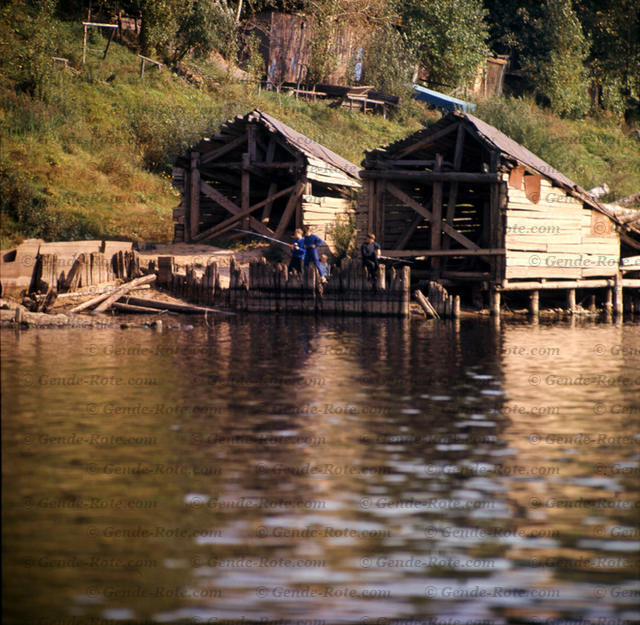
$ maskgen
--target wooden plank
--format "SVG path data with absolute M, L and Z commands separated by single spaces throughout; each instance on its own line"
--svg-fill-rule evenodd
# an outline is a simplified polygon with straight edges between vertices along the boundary
M 248 138 L 247 132 L 239 136 L 228 143 L 202 156 L 201 161 L 202 166 L 222 156 L 232 150 L 241 146 L 247 142 Z
M 108 293 L 100 295 L 85 302 L 71 309 L 68 313 L 74 313 L 79 312 L 96 304 L 98 305 L 94 312 L 98 313 L 103 311 L 110 307 L 112 303 L 116 301 L 129 291 L 145 284 L 148 284 L 156 280 L 156 274 L 149 274 L 135 279 Z
M 250 153 L 244 153 L 242 156 L 241 192 L 241 208 L 244 213 L 250 208 L 250 175 L 249 171 L 250 157 Z M 248 227 L 248 219 L 242 224 L 243 228 Z
M 307 180 L 304 180 L 297 183 L 294 190 L 293 190 L 285 208 L 279 224 L 275 231 L 275 238 L 279 238 L 283 235 L 290 220 L 295 210 L 299 200 L 305 188 Z
M 158 310 L 159 309 L 189 314 L 203 314 L 207 313 L 218 314 L 229 316 L 234 316 L 236 313 L 224 311 L 214 308 L 196 306 L 192 305 L 161 301 L 145 298 L 131 297 L 127 297 L 126 302 L 133 305 L 139 306 L 143 306 Z
M 365 170 L 360 173 L 361 177 L 367 179 L 391 179 L 406 180 L 418 182 L 455 182 L 486 183 L 488 184 L 500 181 L 500 175 L 496 173 L 443 172 L 425 172 L 409 170 L 391 170 L 379 171 Z
M 463 250 L 383 250 L 382 255 L 394 258 L 407 258 L 421 256 L 449 256 L 453 257 L 458 256 L 495 256 L 507 254 L 507 250 L 503 249 L 483 249 L 473 250 L 465 249 Z

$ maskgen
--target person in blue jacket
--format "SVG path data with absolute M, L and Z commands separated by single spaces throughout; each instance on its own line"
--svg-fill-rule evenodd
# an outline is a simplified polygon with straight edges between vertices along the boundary
M 304 231 L 305 235 L 303 240 L 304 242 L 305 253 L 304 260 L 304 266 L 307 267 L 310 263 L 314 263 L 320 275 L 322 275 L 322 268 L 321 268 L 318 256 L 318 248 L 324 244 L 324 241 L 311 232 L 311 225 L 304 225 Z
M 298 273 L 302 273 L 302 265 L 305 254 L 303 231 L 299 228 L 295 230 L 294 242 L 291 244 L 292 254 L 288 268 L 290 271 L 295 269 Z

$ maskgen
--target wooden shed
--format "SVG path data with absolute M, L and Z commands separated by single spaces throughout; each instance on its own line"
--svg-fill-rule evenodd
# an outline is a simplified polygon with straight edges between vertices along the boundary
M 256 110 L 226 122 L 215 136 L 203 140 L 183 154 L 176 162 L 173 172 L 174 183 L 182 192 L 181 206 L 174 211 L 175 241 L 196 242 L 214 238 L 237 228 L 247 228 L 264 235 L 281 238 L 303 224 L 310 224 L 318 235 L 331 245 L 331 226 L 336 222 L 336 215 L 354 213 L 355 193 L 360 187 L 358 167 L 264 112 Z
M 430 277 L 446 285 L 474 283 L 493 290 L 512 290 L 601 287 L 609 286 L 620 271 L 620 239 L 617 218 L 583 189 L 531 152 L 492 126 L 468 113 L 452 112 L 433 125 L 392 144 L 367 152 L 361 174 L 365 187 L 357 217 L 358 233 L 374 232 L 386 256 L 418 259 Z

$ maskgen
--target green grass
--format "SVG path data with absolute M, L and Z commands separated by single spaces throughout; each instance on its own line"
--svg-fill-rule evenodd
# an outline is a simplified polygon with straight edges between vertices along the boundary
M 172 238 L 172 210 L 180 201 L 170 182 L 171 165 L 177 155 L 204 136 L 214 133 L 223 121 L 258 107 L 359 165 L 366 150 L 397 140 L 440 117 L 413 100 L 404 104 L 393 120 L 296 100 L 289 95 L 257 90 L 252 86 L 235 82 L 208 62 L 191 63 L 191 68 L 206 78 L 199 87 L 167 69 L 148 69 L 143 80 L 139 79 L 139 59 L 128 48 L 113 41 L 106 60 L 90 54 L 84 67 L 81 62 L 82 29 L 80 24 L 56 22 L 51 54 L 68 58 L 78 74 L 45 63 L 37 98 L 29 92 L 29 75 L 23 62 L 32 45 L 24 33 L 31 32 L 17 8 L 0 15 L 0 74 L 0 208 L 2 216 L 0 243 L 3 248 L 23 238 L 36 236 L 48 240 L 104 237 L 162 241 Z M 604 120 L 562 121 L 537 107 L 531 101 L 498 99 L 480 106 L 477 113 L 587 188 L 607 181 L 615 198 L 640 189 L 640 144 L 629 139 L 613 122 Z M 100 48 L 105 42 L 99 37 L 91 46 Z

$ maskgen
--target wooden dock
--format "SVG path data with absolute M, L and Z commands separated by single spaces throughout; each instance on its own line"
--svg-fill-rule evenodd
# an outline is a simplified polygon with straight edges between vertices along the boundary
M 228 289 L 221 286 L 216 262 L 211 262 L 200 276 L 194 266 L 187 266 L 184 274 L 174 270 L 174 257 L 160 257 L 158 269 L 159 274 L 158 283 L 173 295 L 201 305 L 213 305 L 243 312 L 281 312 L 307 314 L 351 315 L 407 317 L 409 313 L 410 289 L 410 271 L 408 267 L 388 268 L 380 266 L 374 280 L 365 276 L 360 259 L 344 259 L 339 267 L 335 266 L 326 284 L 321 281 L 314 267 L 310 266 L 300 274 L 288 271 L 287 266 L 269 264 L 264 261 L 251 263 L 247 272 L 232 262 L 230 268 L 230 280 Z

